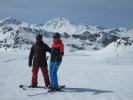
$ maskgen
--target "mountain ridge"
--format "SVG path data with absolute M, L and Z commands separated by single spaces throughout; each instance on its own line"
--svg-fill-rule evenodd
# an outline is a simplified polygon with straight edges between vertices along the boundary
M 119 39 L 122 39 L 129 42 L 129 40 L 131 45 L 133 41 L 133 34 L 132 36 L 133 30 L 128 30 L 125 28 L 116 28 L 108 29 L 97 26 L 86 26 L 82 24 L 76 25 L 68 20 L 64 18 L 60 17 L 58 18 L 54 18 L 50 20 L 44 24 L 29 24 L 25 22 L 21 22 L 20 20 L 13 18 L 10 17 L 0 21 L 0 48 L 23 48 L 25 44 L 26 47 L 24 48 L 29 48 L 34 42 L 35 41 L 34 39 L 37 34 L 42 34 L 49 43 L 51 43 L 52 42 L 48 40 L 52 38 L 54 32 L 58 32 L 61 33 L 61 36 L 65 43 L 66 43 L 65 47 L 66 46 L 70 48 L 70 51 L 81 50 L 87 49 L 88 50 L 97 50 L 101 49 L 105 47 L 111 43 Z

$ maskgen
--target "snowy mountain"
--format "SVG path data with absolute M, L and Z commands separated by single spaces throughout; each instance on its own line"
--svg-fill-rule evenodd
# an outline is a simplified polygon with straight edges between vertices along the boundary
M 105 47 L 111 43 L 119 39 L 125 40 L 125 43 L 129 42 L 130 46 L 133 42 L 133 34 L 132 36 L 133 30 L 128 30 L 124 28 L 118 28 L 108 29 L 96 26 L 89 26 L 81 25 L 76 25 L 69 21 L 64 18 L 58 17 L 60 18 L 56 18 L 52 19 L 44 24 L 36 25 L 38 24 L 30 24 L 26 23 L 14 18 L 7 18 L 3 20 L 0 21 L 0 48 L 3 49 L 12 49 L 16 48 L 25 49 L 29 49 L 30 46 L 34 43 L 36 34 L 41 34 L 45 37 L 45 41 L 49 44 L 51 44 L 52 38 L 54 32 L 58 32 L 62 34 L 61 35 L 66 47 L 69 48 L 69 51 L 86 50 L 98 50 Z
M 67 20 L 64 18 L 58 17 L 60 18 L 56 18 L 52 19 L 45 24 L 44 27 L 47 31 L 53 32 L 68 33 L 70 35 L 75 34 L 79 34 L 87 30 L 87 27 L 83 25 L 76 25 L 71 22 L 68 20 Z
M 0 21 L 0 25 L 4 25 L 11 24 L 17 25 L 21 24 L 21 20 L 20 22 L 19 20 L 14 18 L 9 17 L 5 19 Z

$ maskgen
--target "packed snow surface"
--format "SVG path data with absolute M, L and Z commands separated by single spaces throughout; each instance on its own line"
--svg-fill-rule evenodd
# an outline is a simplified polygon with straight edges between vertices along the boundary
M 114 47 L 113 49 L 113 44 L 112 44 L 107 47 L 99 51 L 78 51 L 74 53 L 66 52 L 63 58 L 63 61 L 60 67 L 58 72 L 59 82 L 60 85 L 66 85 L 66 90 L 65 88 L 63 92 L 58 92 L 50 94 L 46 94 L 47 89 L 29 89 L 25 91 L 19 88 L 19 84 L 30 85 L 31 83 L 31 77 L 32 73 L 31 72 L 32 68 L 29 68 L 27 62 L 28 64 L 28 59 L 29 51 L 8 51 L 10 52 L 0 51 L 0 67 L 1 65 L 0 74 L 0 100 L 54 100 L 108 100 L 133 100 L 133 79 L 132 75 L 133 71 L 133 51 L 132 47 L 126 47 L 128 48 L 121 47 L 116 51 Z M 38 80 L 38 85 L 40 86 L 44 86 L 44 82 L 42 76 L 41 71 L 39 71 Z M 27 96 L 33 94 L 39 94 L 35 96 Z M 118 55 L 120 56 L 115 56 Z M 48 62 L 49 64 L 49 59 Z

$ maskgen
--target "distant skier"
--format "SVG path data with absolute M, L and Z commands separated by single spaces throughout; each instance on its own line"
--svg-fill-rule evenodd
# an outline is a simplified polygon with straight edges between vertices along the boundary
M 62 57 L 64 54 L 64 46 L 61 39 L 60 38 L 60 34 L 59 33 L 55 33 L 55 35 L 53 37 L 53 41 L 51 55 L 50 64 L 49 68 L 50 72 L 51 86 L 51 90 L 60 90 L 59 86 L 58 85 L 58 81 L 57 72 L 60 65 L 62 61 Z
M 41 69 L 45 84 L 46 87 L 49 87 L 50 85 L 50 83 L 49 76 L 47 68 L 47 63 L 46 52 L 51 52 L 51 48 L 46 44 L 44 43 L 42 39 L 42 35 L 38 34 L 36 37 L 36 43 L 34 44 L 33 45 L 31 48 L 29 56 L 29 67 L 31 67 L 32 65 L 32 59 L 33 61 L 32 74 L 32 82 L 31 87 L 37 87 L 38 82 L 37 80 L 39 68 Z

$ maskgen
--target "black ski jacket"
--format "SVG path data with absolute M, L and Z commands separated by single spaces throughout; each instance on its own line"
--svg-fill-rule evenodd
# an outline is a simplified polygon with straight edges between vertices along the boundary
M 47 68 L 47 61 L 46 56 L 46 52 L 51 52 L 51 48 L 46 44 L 42 42 L 41 43 L 37 43 L 32 46 L 30 51 L 29 58 L 29 66 L 32 65 L 32 59 L 33 61 L 33 67 L 38 66 L 36 67 L 41 67 L 46 66 Z

